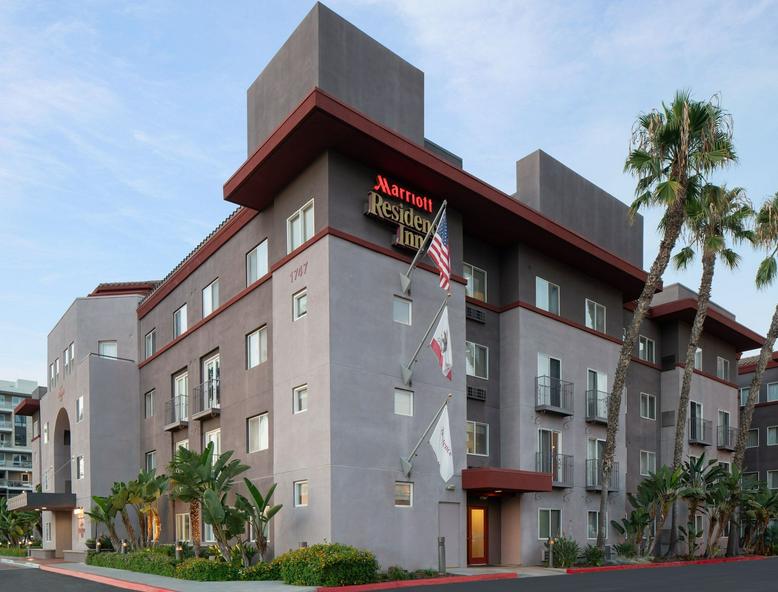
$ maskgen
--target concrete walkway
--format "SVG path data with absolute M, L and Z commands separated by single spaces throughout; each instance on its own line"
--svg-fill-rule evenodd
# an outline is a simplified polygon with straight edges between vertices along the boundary
M 449 568 L 449 573 L 460 575 L 467 575 L 471 576 L 484 574 L 501 573 L 515 573 L 520 577 L 540 577 L 547 576 L 566 575 L 566 569 L 549 568 L 538 566 L 487 566 L 483 567 Z

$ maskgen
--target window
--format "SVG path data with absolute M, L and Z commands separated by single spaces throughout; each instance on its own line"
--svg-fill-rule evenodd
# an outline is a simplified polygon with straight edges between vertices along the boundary
M 718 378 L 725 380 L 730 380 L 730 361 L 727 359 L 721 357 L 717 357 L 717 367 L 716 374 Z
M 394 486 L 394 507 L 412 507 L 413 503 L 413 483 L 409 482 L 403 482 L 397 481 Z
M 778 401 L 778 383 L 767 383 L 767 402 Z
M 202 316 L 204 318 L 211 314 L 219 305 L 219 281 L 218 278 L 202 290 Z
M 489 428 L 488 424 L 475 421 L 466 421 L 466 440 L 467 454 L 483 456 L 488 456 L 489 452 Z
M 649 361 L 647 362 L 655 363 L 655 344 L 653 340 L 644 336 L 640 335 L 639 338 L 639 349 L 638 356 L 640 360 Z
M 83 456 L 77 456 L 76 461 L 76 479 L 79 480 L 84 479 L 85 475 L 85 461 Z
M 606 311 L 605 307 L 591 300 L 586 299 L 585 320 L 586 327 L 605 334 L 606 326 Z
M 750 387 L 744 387 L 740 389 L 740 406 L 743 407 L 747 405 L 749 394 L 750 396 Z M 768 395 L 769 393 L 769 384 L 768 386 Z
M 213 442 L 213 458 L 218 457 L 221 453 L 221 446 L 220 429 L 216 429 L 205 433 L 204 438 L 204 447 L 206 447 Z
M 75 347 L 74 342 L 71 342 L 68 349 L 69 349 L 69 354 L 71 365 L 71 369 L 75 361 Z
M 150 451 L 145 453 L 145 471 L 154 471 L 156 468 L 156 451 Z
M 557 509 L 538 509 L 538 538 L 541 540 L 546 540 L 552 537 L 559 537 L 561 533 L 561 510 Z
M 52 541 L 52 535 L 51 522 L 46 522 L 44 525 L 44 539 L 47 543 Z
M 412 302 L 408 299 L 397 296 L 393 296 L 393 320 L 398 323 L 410 326 L 412 323 Z
M 731 471 L 729 462 L 722 461 L 718 461 L 718 463 L 726 473 L 730 473 Z
M 695 514 L 695 531 L 701 535 L 699 536 L 704 536 L 704 516 L 701 514 Z
M 486 302 L 487 300 L 487 274 L 484 270 L 467 263 L 463 263 L 463 274 L 466 280 L 466 296 Z
M 173 313 L 173 339 L 177 338 L 187 330 L 187 305 L 185 304 L 182 306 Z
M 118 349 L 116 341 L 98 341 L 98 355 L 105 357 L 118 358 Z
M 83 395 L 76 398 L 76 421 L 77 423 L 83 420 L 84 416 L 84 399 Z
M 56 357 L 54 365 L 55 367 L 55 378 L 59 376 L 60 370 L 60 359 Z
M 559 315 L 560 313 L 559 286 L 539 277 L 536 277 L 536 306 L 541 309 Z
M 149 418 L 154 416 L 154 396 L 155 392 L 152 388 L 152 390 L 144 394 L 144 418 Z
M 314 232 L 314 202 L 311 200 L 287 219 L 287 252 L 290 253 L 312 237 Z
M 307 314 L 307 289 L 304 289 L 293 295 L 293 322 L 301 318 Z
M 307 411 L 308 407 L 308 384 L 297 387 L 293 389 L 293 412 L 296 414 Z
M 43 492 L 47 492 L 49 488 L 48 485 L 48 471 L 44 471 L 43 473 L 42 482 L 43 480 L 42 486 L 42 490 Z
M 191 541 L 191 526 L 189 513 L 180 513 L 176 515 L 176 541 Z
M 640 393 L 640 417 L 645 419 L 656 420 L 656 398 L 654 395 L 646 393 Z
M 44 444 L 48 444 L 49 438 L 49 423 L 45 422 L 43 429 L 43 442 Z
M 597 539 L 599 526 L 599 511 L 587 511 L 587 539 L 592 540 Z M 605 530 L 605 537 L 607 540 L 608 534 L 608 517 L 606 511 Z
M 69 371 L 70 362 L 69 357 L 69 350 L 70 349 L 66 348 L 63 353 L 64 367 L 65 372 L 68 373 Z
M 743 485 L 756 485 L 759 480 L 759 472 L 743 472 L 742 481 Z
M 640 450 L 640 476 L 648 476 L 656 471 L 656 452 L 651 451 Z
M 52 385 L 55 383 L 55 374 L 54 365 L 52 362 L 49 367 L 49 384 Z
M 182 449 L 189 450 L 189 442 L 188 438 L 183 440 L 179 441 L 177 445 L 178 449 Z
M 294 507 L 307 507 L 309 503 L 309 485 L 307 480 L 303 480 L 299 481 L 295 481 L 293 485 L 294 497 Z
M 212 525 L 208 524 L 203 521 L 202 536 L 204 542 L 215 542 L 215 538 Z
M 165 421 L 171 420 L 176 421 L 188 420 L 188 372 L 182 372 L 174 376 L 173 407 L 174 416 L 170 418 Z
M 767 470 L 767 487 L 772 490 L 778 489 L 778 470 Z
M 695 351 L 694 358 L 694 369 L 702 371 L 702 355 L 703 353 L 701 348 L 697 347 Z
M 394 413 L 398 415 L 409 416 L 413 416 L 413 401 L 414 395 L 412 391 L 404 389 L 394 388 Z
M 747 436 L 746 448 L 753 448 L 759 446 L 759 428 L 749 429 Z
M 144 342 L 144 357 L 147 358 L 151 357 L 156 351 L 156 331 L 157 330 L 153 329 L 145 335 Z
M 269 427 L 268 414 L 264 413 L 247 419 L 247 436 L 248 452 L 251 453 L 263 450 L 267 450 L 269 446 Z
M 268 273 L 268 245 L 266 239 L 246 254 L 246 286 L 250 285 Z
M 247 368 L 250 369 L 259 365 L 267 360 L 267 330 L 264 326 L 246 336 L 246 352 Z
M 468 341 L 466 343 L 466 375 L 484 379 L 488 379 L 488 348 L 484 346 Z

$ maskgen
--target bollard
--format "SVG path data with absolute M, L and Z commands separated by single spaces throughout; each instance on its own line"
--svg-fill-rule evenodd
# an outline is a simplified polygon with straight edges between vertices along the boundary
M 554 537 L 549 537 L 548 541 L 549 549 L 549 567 L 553 569 L 553 547 L 555 542 L 553 538 Z
M 175 560 L 177 561 L 181 561 L 182 557 L 183 548 L 181 542 L 177 542 L 175 546 Z
M 438 539 L 438 570 L 439 574 L 446 574 L 446 558 L 445 541 L 445 537 L 440 536 Z

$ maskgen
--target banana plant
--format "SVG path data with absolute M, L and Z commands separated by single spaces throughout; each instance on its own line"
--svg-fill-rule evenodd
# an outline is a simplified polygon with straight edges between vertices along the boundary
M 94 504 L 91 510 L 84 512 L 99 525 L 104 525 L 114 549 L 120 549 L 120 540 L 116 531 L 115 522 L 118 511 L 111 497 L 93 496 L 93 500 Z
M 260 557 L 260 561 L 264 561 L 267 550 L 267 538 L 269 522 L 282 508 L 282 504 L 270 506 L 270 501 L 276 488 L 276 483 L 272 485 L 264 496 L 261 493 L 257 487 L 248 479 L 244 477 L 244 482 L 249 494 L 248 498 L 237 493 L 236 500 L 236 505 L 243 510 L 256 530 L 256 541 L 257 551 Z

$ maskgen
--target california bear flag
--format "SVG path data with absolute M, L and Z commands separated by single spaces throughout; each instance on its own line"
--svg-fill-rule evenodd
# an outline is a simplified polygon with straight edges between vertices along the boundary
M 447 404 L 445 404 L 429 440 L 439 464 L 441 477 L 446 483 L 450 480 L 454 474 L 453 455 L 450 433 L 449 414 L 448 416 Z
M 452 374 L 451 370 L 452 366 L 451 339 L 448 316 L 447 306 L 445 306 L 441 315 L 436 329 L 431 340 L 430 345 L 436 355 L 443 374 L 450 380 L 452 379 Z

